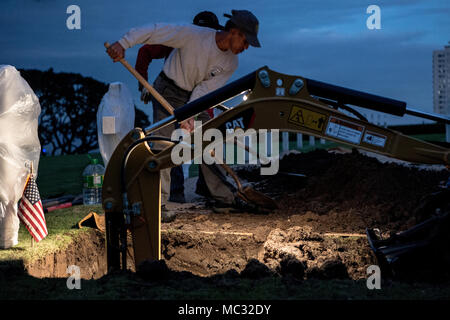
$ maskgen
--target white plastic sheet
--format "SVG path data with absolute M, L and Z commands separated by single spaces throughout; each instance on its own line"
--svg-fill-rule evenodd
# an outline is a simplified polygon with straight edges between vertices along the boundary
M 131 93 L 125 84 L 120 82 L 115 82 L 110 84 L 108 92 L 103 97 L 97 112 L 97 124 L 98 140 L 100 151 L 106 168 L 106 166 L 113 152 L 124 136 L 134 128 L 135 116 L 134 104 Z
M 17 244 L 18 240 L 19 220 L 17 216 L 17 203 L 22 196 L 30 164 L 33 163 L 33 171 L 37 175 L 41 147 L 38 137 L 38 119 L 41 109 L 38 98 L 28 84 L 21 76 L 14 66 L 0 65 L 0 248 L 8 248 Z

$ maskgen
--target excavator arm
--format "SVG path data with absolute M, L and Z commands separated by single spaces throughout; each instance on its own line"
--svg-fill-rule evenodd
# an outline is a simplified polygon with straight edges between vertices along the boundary
M 449 149 L 410 137 L 389 129 L 380 127 L 368 122 L 356 112 L 357 118 L 342 113 L 336 108 L 351 110 L 349 104 L 400 116 L 409 114 L 450 124 L 450 119 L 440 115 L 424 113 L 407 107 L 406 103 L 332 85 L 301 77 L 281 74 L 264 67 L 243 77 L 176 110 L 173 115 L 145 129 L 136 128 L 126 135 L 116 148 L 106 168 L 103 187 L 103 207 L 105 211 L 108 270 L 126 269 L 127 245 L 127 228 L 131 231 L 136 266 L 146 260 L 159 260 L 161 252 L 161 205 L 160 170 L 176 166 L 171 157 L 174 146 L 180 142 L 156 136 L 157 130 L 173 123 L 180 122 L 208 109 L 219 106 L 222 102 L 245 92 L 247 99 L 237 106 L 227 110 L 215 118 L 205 123 L 191 134 L 191 142 L 198 130 L 219 129 L 224 135 L 232 129 L 260 129 L 277 130 L 302 133 L 414 163 L 435 164 L 449 164 Z M 202 150 L 211 142 L 201 140 Z M 196 156 L 192 147 L 192 158 Z

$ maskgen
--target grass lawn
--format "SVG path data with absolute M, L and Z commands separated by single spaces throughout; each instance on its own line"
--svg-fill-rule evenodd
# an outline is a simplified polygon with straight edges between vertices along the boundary
M 15 263 L 21 260 L 25 263 L 34 261 L 58 250 L 63 249 L 69 245 L 74 235 L 80 232 L 84 232 L 88 229 L 78 229 L 77 223 L 91 211 L 99 213 L 103 213 L 102 205 L 91 205 L 89 206 L 80 205 L 72 207 L 53 211 L 46 214 L 46 219 L 48 231 L 48 236 L 38 243 L 36 243 L 32 246 L 30 234 L 22 224 L 19 230 L 19 243 L 12 248 L 4 250 L 0 250 L 0 264 L 7 264 L 8 262 Z
M 59 196 L 63 194 L 72 194 L 74 195 L 81 194 L 82 190 L 82 173 L 84 169 L 90 162 L 89 156 L 85 154 L 83 155 L 68 155 L 49 157 L 51 156 L 41 157 L 40 159 L 37 183 L 42 199 L 45 199 Z M 103 165 L 103 161 L 100 154 L 89 154 L 94 158 L 98 159 L 99 163 Z
M 43 240 L 32 247 L 31 236 L 23 225 L 20 226 L 19 233 L 19 244 L 7 250 L 0 250 L 0 264 L 10 261 L 16 262 L 20 260 L 25 262 L 29 262 L 42 257 L 59 249 L 63 249 L 70 244 L 73 235 L 79 232 L 85 232 L 76 227 L 78 221 L 79 221 L 91 211 L 99 213 L 104 213 L 101 205 L 86 206 L 82 205 L 72 207 L 53 211 L 46 213 L 46 220 L 49 235 Z M 83 170 L 90 162 L 88 155 L 63 155 L 65 156 L 45 157 L 41 157 L 40 162 L 37 182 L 41 197 L 43 199 L 72 194 L 74 195 L 81 194 L 82 190 L 81 179 Z M 98 158 L 100 163 L 103 163 L 100 154 L 92 154 L 91 156 Z

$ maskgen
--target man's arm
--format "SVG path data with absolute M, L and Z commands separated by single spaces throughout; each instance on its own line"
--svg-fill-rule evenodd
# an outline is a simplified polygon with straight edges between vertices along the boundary
M 223 72 L 218 75 L 211 78 L 212 79 L 205 80 L 199 83 L 194 89 L 191 95 L 189 102 L 193 101 L 225 85 L 233 73 L 235 71 L 233 70 L 227 72 Z M 186 120 L 181 123 L 181 128 L 191 131 L 194 129 L 194 117 Z M 211 118 L 210 114 L 207 115 Z
M 136 71 L 144 77 L 148 82 L 148 69 L 149 65 L 153 59 L 158 59 L 167 58 L 170 53 L 173 49 L 173 48 L 161 45 L 144 45 L 139 49 L 138 53 L 135 67 Z M 139 81 L 139 90 L 142 91 L 142 85 Z
M 137 44 L 160 44 L 174 48 L 181 48 L 191 41 L 193 35 L 192 30 L 195 26 L 184 24 L 173 24 L 157 23 L 138 28 L 134 28 L 129 31 L 118 41 L 125 50 Z
M 125 57 L 125 50 L 137 44 L 160 44 L 175 48 L 181 48 L 192 40 L 192 25 L 182 25 L 158 23 L 139 28 L 132 29 L 128 32 L 120 39 L 111 45 L 107 50 L 107 52 L 113 60 L 115 62 L 117 62 Z
M 205 80 L 201 82 L 197 85 L 196 86 L 192 92 L 189 101 L 190 102 L 199 98 L 211 92 L 220 88 L 225 85 L 230 78 L 234 71 L 235 70 L 231 70 L 229 71 L 225 71 L 207 80 Z

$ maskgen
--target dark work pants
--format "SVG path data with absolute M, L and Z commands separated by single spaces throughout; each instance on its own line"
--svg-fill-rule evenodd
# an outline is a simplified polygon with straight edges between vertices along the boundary
M 163 76 L 159 75 L 154 83 L 154 88 L 168 101 L 171 106 L 175 109 L 184 105 L 188 102 L 191 93 L 180 88 L 175 85 Z M 170 194 L 184 194 L 184 175 L 182 166 L 177 166 L 170 169 Z M 167 112 L 161 104 L 152 97 L 153 111 L 153 124 L 171 115 Z M 175 126 L 171 125 L 166 127 L 161 130 L 155 132 L 156 135 L 160 135 L 170 137 L 173 130 L 179 127 L 177 123 Z
M 232 204 L 234 201 L 234 187 L 226 182 L 221 168 L 214 164 L 212 165 L 200 164 L 200 175 L 197 186 L 197 191 L 207 189 L 205 196 L 211 195 L 214 199 L 227 204 Z M 154 88 L 176 109 L 186 104 L 189 100 L 191 93 L 180 88 L 164 76 L 160 75 L 154 82 Z M 170 180 L 170 192 L 184 192 L 184 176 L 181 166 L 171 168 L 170 174 L 161 170 L 161 190 L 163 204 L 166 199 L 166 194 L 168 186 L 164 182 Z M 152 98 L 153 108 L 153 115 L 154 123 L 168 117 L 169 113 L 163 108 L 159 102 Z M 174 125 L 171 125 L 155 132 L 156 135 L 160 135 L 170 137 L 174 129 L 176 129 Z M 198 116 L 198 120 L 205 122 L 209 120 L 209 116 L 205 111 Z

